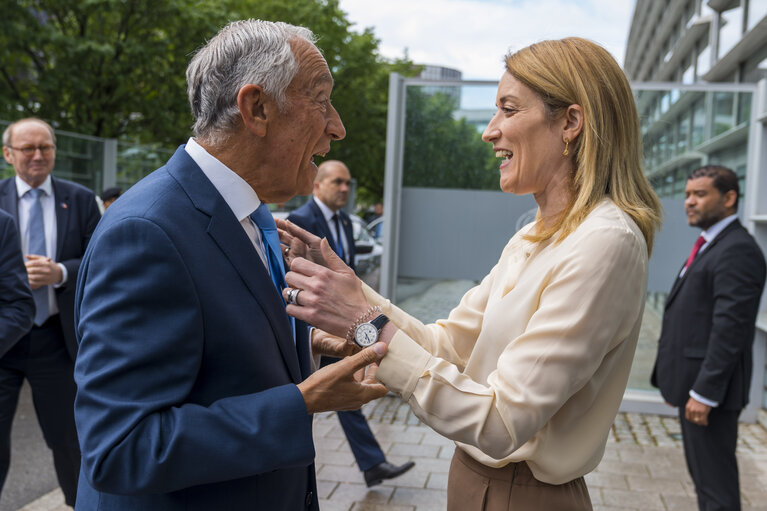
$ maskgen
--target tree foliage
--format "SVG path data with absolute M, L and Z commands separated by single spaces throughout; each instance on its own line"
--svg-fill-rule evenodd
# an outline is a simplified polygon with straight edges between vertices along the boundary
M 11 120 L 28 116 L 37 116 L 47 120 L 57 128 L 95 136 L 114 138 L 127 137 L 143 141 L 175 145 L 186 137 L 192 120 L 185 94 L 185 70 L 190 53 L 227 20 L 214 3 L 189 0 L 20 0 L 6 3 L 0 21 L 0 118 Z
M 499 185 L 498 162 L 490 145 L 482 141 L 480 134 L 475 127 L 463 119 L 453 119 L 453 113 L 456 108 L 456 99 L 443 93 L 428 94 L 416 87 L 409 87 L 407 93 L 407 109 L 403 179 L 404 186 L 424 187 L 498 190 Z
M 56 128 L 91 135 L 174 147 L 189 137 L 192 120 L 186 94 L 185 70 L 192 54 L 230 20 L 249 18 L 283 21 L 308 27 L 318 36 L 317 43 L 334 74 L 335 86 L 332 100 L 346 126 L 347 138 L 332 145 L 328 158 L 344 160 L 359 184 L 358 198 L 367 203 L 382 198 L 383 186 L 389 73 L 394 72 L 413 76 L 418 70 L 406 57 L 392 61 L 379 55 L 379 41 L 370 28 L 354 29 L 336 0 L 20 0 L 6 3 L 0 22 L 0 119 L 12 120 L 34 115 L 50 121 Z M 497 176 L 484 168 L 488 150 L 470 125 L 451 119 L 452 106 L 439 96 L 409 95 L 406 182 L 420 185 L 479 188 L 497 187 Z

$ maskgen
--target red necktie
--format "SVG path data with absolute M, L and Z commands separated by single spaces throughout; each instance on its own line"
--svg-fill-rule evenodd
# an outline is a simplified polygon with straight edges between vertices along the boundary
M 693 261 L 698 253 L 701 247 L 706 241 L 703 236 L 699 236 L 694 245 L 687 260 L 685 267 L 687 269 Z

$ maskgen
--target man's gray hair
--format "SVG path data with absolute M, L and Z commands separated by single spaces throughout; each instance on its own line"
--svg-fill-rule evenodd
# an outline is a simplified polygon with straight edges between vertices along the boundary
M 246 84 L 260 85 L 266 93 L 272 96 L 281 110 L 285 107 L 286 97 L 285 92 L 298 70 L 290 44 L 290 40 L 303 39 L 314 44 L 315 37 L 309 29 L 284 23 L 250 19 L 230 23 L 225 27 L 194 55 L 187 69 L 188 95 L 195 122 L 193 126 L 194 135 L 215 144 L 225 140 L 234 129 L 240 114 L 237 103 L 237 93 Z

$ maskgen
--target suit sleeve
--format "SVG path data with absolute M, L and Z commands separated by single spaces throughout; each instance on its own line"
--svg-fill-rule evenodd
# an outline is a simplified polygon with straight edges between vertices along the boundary
M 97 225 L 101 217 L 95 198 L 95 195 L 91 192 L 79 194 L 77 199 L 78 211 L 77 218 L 71 220 L 77 222 L 77 226 L 75 230 L 71 230 L 77 237 L 76 243 L 79 249 L 74 252 L 78 255 L 57 262 L 64 265 L 67 271 L 67 282 L 61 287 L 64 289 L 75 286 L 82 257 Z
M 75 405 L 75 416 L 82 453 L 84 475 L 96 490 L 119 494 L 165 493 L 196 485 L 232 480 L 282 468 L 309 466 L 314 457 L 310 418 L 299 390 L 294 384 L 270 388 L 261 392 L 217 398 L 205 404 L 191 403 L 188 397 L 194 389 L 206 347 L 199 292 L 174 244 L 160 227 L 146 219 L 128 219 L 104 229 L 91 241 L 81 269 L 75 315 L 81 340 L 74 373 L 78 389 Z
M 7 217 L 2 217 L 0 221 L 0 357 L 4 355 L 19 339 L 29 331 L 32 326 L 35 312 L 35 307 L 28 281 L 27 273 L 23 261 L 17 230 L 13 222 Z
M 728 247 L 720 256 L 712 274 L 714 299 L 711 330 L 705 357 L 692 389 L 701 396 L 715 402 L 720 403 L 724 400 L 729 380 L 742 359 L 744 350 L 751 349 L 753 338 L 753 328 L 765 280 L 765 265 L 763 257 L 757 246 L 752 243 L 739 243 Z

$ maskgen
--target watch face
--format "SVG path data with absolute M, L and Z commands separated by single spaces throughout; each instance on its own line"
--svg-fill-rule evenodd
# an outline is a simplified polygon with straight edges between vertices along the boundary
M 363 348 L 373 345 L 378 339 L 378 329 L 370 323 L 364 323 L 356 328 L 354 339 L 356 344 Z

